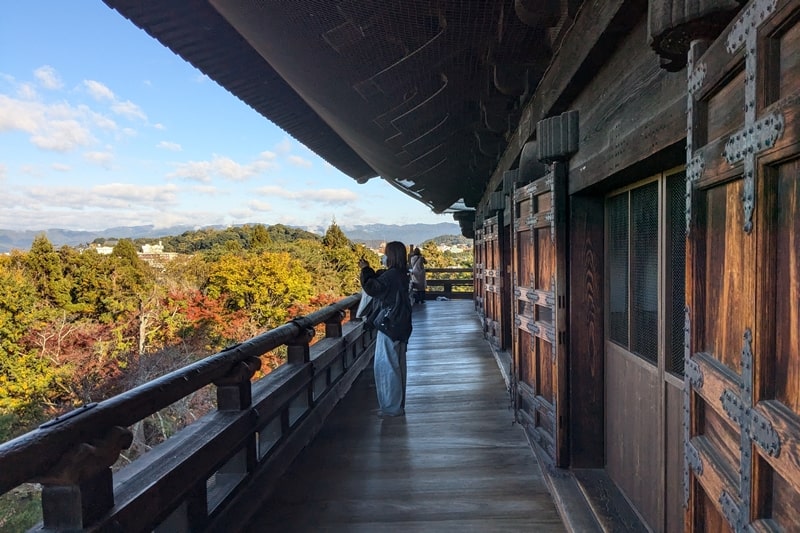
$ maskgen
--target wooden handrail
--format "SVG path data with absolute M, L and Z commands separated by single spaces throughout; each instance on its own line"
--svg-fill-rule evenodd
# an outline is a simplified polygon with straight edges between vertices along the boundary
M 464 299 L 472 298 L 474 288 L 473 268 L 429 268 L 425 270 L 428 276 L 426 282 L 428 288 L 426 291 L 426 299 L 433 299 L 440 297 L 451 299 L 457 298 Z M 446 274 L 451 275 L 470 274 L 469 277 L 457 278 L 446 278 L 436 277 L 436 274 Z M 469 291 L 454 291 L 453 287 L 469 287 L 473 289 Z M 434 290 L 433 287 L 442 287 L 442 290 Z
M 101 402 L 88 405 L 57 418 L 24 435 L 0 445 L 0 493 L 5 493 L 25 482 L 40 481 L 44 485 L 42 502 L 45 528 L 53 531 L 111 527 L 128 531 L 152 529 L 177 512 L 187 514 L 179 522 L 191 524 L 191 529 L 205 526 L 225 512 L 215 507 L 206 489 L 206 480 L 215 475 L 236 480 L 224 497 L 228 503 L 235 502 L 236 486 L 255 476 L 277 476 L 276 457 L 288 464 L 296 451 L 290 443 L 310 440 L 322 421 L 368 361 L 375 332 L 365 330 L 359 320 L 341 326 L 346 310 L 352 317 L 361 297 L 357 294 L 242 343 Z M 217 384 L 217 409 L 161 444 L 113 476 L 110 469 L 120 450 L 131 444 L 128 427 L 210 384 Z M 249 379 L 260 364 L 258 357 L 282 345 L 289 345 L 289 361 L 254 384 Z M 264 448 L 262 433 L 269 424 L 278 424 L 280 436 L 269 451 Z M 309 347 L 315 325 L 326 324 L 326 338 Z M 201 492 L 203 502 L 181 506 L 188 498 L 196 500 Z

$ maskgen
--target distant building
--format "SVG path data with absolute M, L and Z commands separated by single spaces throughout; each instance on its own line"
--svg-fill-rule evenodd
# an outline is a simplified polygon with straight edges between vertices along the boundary
M 147 244 L 142 244 L 142 254 L 160 254 L 164 253 L 163 249 L 164 249 L 162 242 L 163 241 L 159 241 L 158 244 L 153 245 Z

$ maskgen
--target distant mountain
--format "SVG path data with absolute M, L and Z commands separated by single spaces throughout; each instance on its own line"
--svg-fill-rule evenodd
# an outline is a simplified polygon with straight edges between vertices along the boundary
M 0 229 L 0 254 L 15 249 L 28 250 L 37 235 L 44 233 L 56 248 L 63 245 L 76 246 L 90 243 L 98 238 L 111 239 L 127 238 L 131 239 L 148 238 L 155 239 L 179 235 L 187 231 L 201 229 L 187 225 L 158 228 L 151 225 L 144 226 L 116 227 L 94 231 L 78 231 L 54 228 L 45 230 L 29 230 L 21 231 Z M 427 240 L 446 235 L 460 235 L 460 226 L 454 222 L 433 224 L 386 225 L 380 224 L 340 226 L 345 235 L 352 241 L 365 243 L 369 246 L 376 246 L 381 242 L 396 240 L 409 244 L 419 244 Z M 326 228 L 306 227 L 300 229 L 323 235 Z M 212 226 L 218 229 L 222 226 Z
M 376 246 L 382 242 L 400 241 L 407 245 L 414 244 L 420 244 L 428 240 L 445 235 L 462 235 L 458 223 L 446 223 L 430 224 L 386 225 L 382 224 L 359 225 L 347 227 L 341 226 L 342 230 L 351 241 L 364 243 L 370 246 Z
M 36 236 L 44 233 L 55 247 L 59 247 L 63 245 L 76 246 L 89 243 L 98 238 L 112 239 L 127 238 L 156 238 L 179 234 L 195 228 L 188 226 L 176 226 L 165 228 L 156 228 L 150 224 L 145 226 L 117 227 L 94 231 L 80 231 L 54 228 L 43 230 L 30 230 L 20 231 L 0 229 L 0 253 L 7 252 L 13 249 L 28 250 Z

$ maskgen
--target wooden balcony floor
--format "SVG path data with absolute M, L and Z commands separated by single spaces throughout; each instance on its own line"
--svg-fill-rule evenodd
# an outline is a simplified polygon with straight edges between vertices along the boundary
M 464 532 L 565 531 L 536 460 L 519 425 L 514 424 L 507 391 L 493 355 L 482 335 L 472 301 L 432 301 L 414 307 L 414 330 L 409 344 L 406 417 L 379 419 L 371 368 L 367 369 L 332 413 L 316 439 L 300 455 L 280 482 L 272 498 L 259 510 L 247 532 L 286 531 L 376 532 L 387 531 Z

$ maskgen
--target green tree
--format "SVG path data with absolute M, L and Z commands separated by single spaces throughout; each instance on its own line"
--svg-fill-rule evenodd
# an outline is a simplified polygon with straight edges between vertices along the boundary
M 42 415 L 44 407 L 50 402 L 49 391 L 57 378 L 55 370 L 27 346 L 26 339 L 32 329 L 42 322 L 39 300 L 41 280 L 32 280 L 23 269 L 13 266 L 10 259 L 3 258 L 0 270 L 0 416 L 11 417 L 12 428 L 26 427 L 38 420 Z
M 334 221 L 328 228 L 322 241 L 324 246 L 326 260 L 338 278 L 341 290 L 347 294 L 351 294 L 359 290 L 359 276 L 358 261 L 360 257 L 356 248 Z M 364 248 L 359 248 L 363 252 Z
M 30 250 L 25 256 L 24 260 L 30 276 L 34 283 L 41 298 L 49 304 L 58 308 L 65 308 L 70 304 L 69 289 L 69 282 L 64 279 L 63 267 L 60 255 L 54 249 L 50 242 L 44 234 L 40 234 L 34 240 Z
M 260 250 L 266 248 L 270 245 L 272 240 L 265 226 L 261 224 L 257 224 L 252 227 L 250 238 L 250 250 Z
M 298 303 L 307 303 L 313 293 L 311 276 L 305 269 L 303 263 L 284 252 L 262 252 L 258 254 L 225 254 L 212 266 L 206 293 L 213 298 L 223 298 L 227 309 L 232 312 L 244 310 L 250 313 L 258 325 L 264 327 L 276 327 L 286 320 L 289 306 Z

